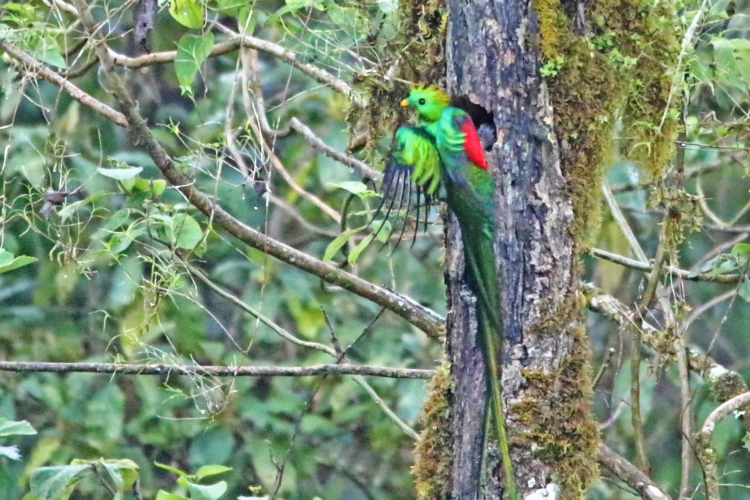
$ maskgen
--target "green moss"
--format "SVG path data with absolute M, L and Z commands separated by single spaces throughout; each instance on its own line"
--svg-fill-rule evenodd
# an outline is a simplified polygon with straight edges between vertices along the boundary
M 586 488 L 599 476 L 595 459 L 598 443 L 598 427 L 592 416 L 591 402 L 592 394 L 591 385 L 590 354 L 585 329 L 580 323 L 571 330 L 573 344 L 558 373 L 550 373 L 527 369 L 522 372 L 528 386 L 523 400 L 513 405 L 512 411 L 525 430 L 514 436 L 515 443 L 526 443 L 534 449 L 535 455 L 554 468 L 554 480 L 561 488 L 560 500 L 582 499 Z
M 660 177 L 673 153 L 677 127 L 677 115 L 670 111 L 661 123 L 673 80 L 665 68 L 674 67 L 679 49 L 675 25 L 676 16 L 668 3 L 651 0 L 602 0 L 588 4 L 584 20 L 579 17 L 578 2 L 571 0 L 537 0 L 536 5 L 540 26 L 540 48 L 547 68 L 552 61 L 554 69 L 546 79 L 554 111 L 556 133 L 560 139 L 562 168 L 569 181 L 575 216 L 571 231 L 581 252 L 590 247 L 601 220 L 601 185 L 604 169 L 612 160 L 615 126 L 619 118 L 624 126 L 621 141 L 623 155 L 639 163 L 652 177 Z
M 725 372 L 722 376 L 718 377 L 714 380 L 709 379 L 711 394 L 715 401 L 721 404 L 747 391 L 747 386 L 743 378 L 737 372 Z
M 431 386 L 421 416 L 424 426 L 421 437 L 421 441 L 417 444 L 415 451 L 416 460 L 412 470 L 415 477 L 415 483 L 417 494 L 419 499 L 449 498 L 451 490 L 451 478 L 453 437 L 451 433 L 451 411 L 453 384 L 450 374 L 450 364 L 445 360 L 431 380 Z

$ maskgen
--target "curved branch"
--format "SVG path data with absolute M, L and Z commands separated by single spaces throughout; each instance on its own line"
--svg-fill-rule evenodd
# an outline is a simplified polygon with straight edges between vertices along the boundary
M 738 411 L 749 406 L 750 406 L 750 392 L 745 392 L 723 403 L 719 406 L 707 417 L 701 430 L 704 435 L 710 435 L 712 434 L 717 423 L 731 413 Z

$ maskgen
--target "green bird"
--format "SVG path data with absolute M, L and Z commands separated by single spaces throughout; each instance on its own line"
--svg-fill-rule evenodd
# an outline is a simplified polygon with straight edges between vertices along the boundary
M 383 184 L 383 198 L 376 214 L 381 211 L 386 200 L 390 200 L 385 217 L 387 218 L 398 198 L 398 212 L 407 202 L 407 215 L 411 198 L 411 183 L 417 187 L 417 224 L 419 220 L 420 194 L 425 197 L 425 212 L 429 212 L 429 206 L 439 185 L 443 186 L 448 206 L 458 219 L 464 248 L 467 283 L 477 299 L 478 338 L 485 362 L 490 411 L 485 410 L 485 421 L 491 419 L 504 467 L 506 498 L 517 499 L 517 492 L 509 452 L 502 398 L 500 356 L 502 352 L 503 332 L 499 288 L 495 263 L 494 238 L 495 223 L 494 210 L 494 181 L 488 170 L 483 148 L 471 117 L 463 110 L 450 105 L 450 97 L 437 87 L 415 87 L 401 105 L 415 108 L 419 118 L 416 126 L 406 125 L 397 129 L 395 145 L 386 166 Z M 484 444 L 489 439 L 485 429 Z

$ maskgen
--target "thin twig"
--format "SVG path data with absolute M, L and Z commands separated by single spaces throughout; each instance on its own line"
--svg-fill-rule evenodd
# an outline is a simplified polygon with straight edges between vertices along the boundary
M 608 348 L 599 370 L 596 375 L 592 383 L 592 388 L 595 390 L 603 375 L 606 371 L 611 361 L 612 357 L 616 351 L 614 348 Z
M 315 135 L 313 131 L 295 117 L 290 120 L 289 124 L 290 128 L 300 134 L 316 149 L 322 152 L 328 156 L 358 171 L 362 176 L 377 180 L 382 179 L 382 173 L 373 169 L 366 163 L 338 151 L 328 145 Z
M 648 189 L 654 186 L 654 180 L 642 180 L 640 181 L 616 185 L 610 187 L 612 193 L 615 194 L 623 193 L 643 189 Z M 684 180 L 688 180 L 699 176 L 719 170 L 726 165 L 723 163 L 716 163 L 704 167 L 694 168 L 686 171 L 684 175 Z
M 681 49 L 675 68 L 675 72 L 672 80 L 669 94 L 662 118 L 659 125 L 658 129 L 660 132 L 671 108 L 670 104 L 679 80 L 683 78 L 682 62 L 689 50 L 693 49 L 693 37 L 704 14 L 709 4 L 708 0 L 703 0 L 683 38 Z
M 316 342 L 302 340 L 288 332 L 253 308 L 217 285 L 199 270 L 190 265 L 186 264 L 190 272 L 221 296 L 241 308 L 267 326 L 284 339 L 296 345 L 321 351 L 336 358 L 336 364 L 346 360 L 345 355 L 365 334 L 371 330 L 372 322 L 366 327 L 361 335 L 342 353 L 338 353 L 336 349 Z M 387 405 L 371 386 L 361 377 L 354 377 L 354 381 L 363 388 L 372 399 L 386 414 L 392 421 L 408 435 L 418 441 L 420 436 L 397 416 Z M 382 313 L 382 309 L 375 318 L 379 318 Z
M 671 266 L 665 266 L 663 272 L 668 274 L 673 277 L 689 281 L 702 281 L 723 284 L 736 284 L 740 282 L 745 278 L 740 274 L 723 274 L 701 273 L 693 273 L 686 270 Z M 613 262 L 632 269 L 643 272 L 651 272 L 653 267 L 649 264 L 641 262 L 597 248 L 592 248 L 590 252 L 592 256 Z
M 656 272 L 652 272 L 652 278 L 656 285 L 654 292 L 658 299 L 665 318 L 667 331 L 675 331 L 673 338 L 673 349 L 676 355 L 680 382 L 681 406 L 680 414 L 682 435 L 681 450 L 681 476 L 680 499 L 686 495 L 689 484 L 690 466 L 692 455 L 692 444 L 690 440 L 692 433 L 692 406 L 689 381 L 689 365 L 683 332 L 678 331 L 671 305 L 666 294 L 660 293 L 663 288 L 659 282 L 658 278 L 661 274 L 660 268 L 663 264 L 664 255 L 657 255 Z M 610 209 L 621 230 L 630 244 L 631 249 L 640 260 L 639 264 L 644 265 L 651 271 L 651 267 L 645 253 L 633 233 L 608 186 L 605 182 L 602 187 Z M 645 448 L 639 451 L 641 465 L 647 466 Z M 640 413 L 633 418 L 634 425 L 640 422 Z M 664 269 L 671 274 L 674 269 L 670 266 Z M 663 245 L 664 231 L 660 237 L 660 244 Z M 641 336 L 640 329 L 638 334 L 634 334 L 640 342 Z M 639 397 L 639 391 L 632 391 L 635 395 Z M 639 349 L 640 345 L 634 345 L 633 349 Z M 636 442 L 637 449 L 643 443 Z M 639 408 L 639 404 L 634 408 L 633 413 Z M 630 366 L 632 371 L 639 368 Z M 670 217 L 669 210 L 665 216 Z M 638 314 L 643 318 L 644 314 Z

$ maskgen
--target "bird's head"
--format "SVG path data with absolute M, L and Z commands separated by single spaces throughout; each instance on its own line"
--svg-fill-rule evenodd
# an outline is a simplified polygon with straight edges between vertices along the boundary
M 407 99 L 401 100 L 401 106 L 411 106 L 416 109 L 420 117 L 428 121 L 437 121 L 440 117 L 443 110 L 449 105 L 450 99 L 447 93 L 435 86 L 419 86 L 412 89 Z

